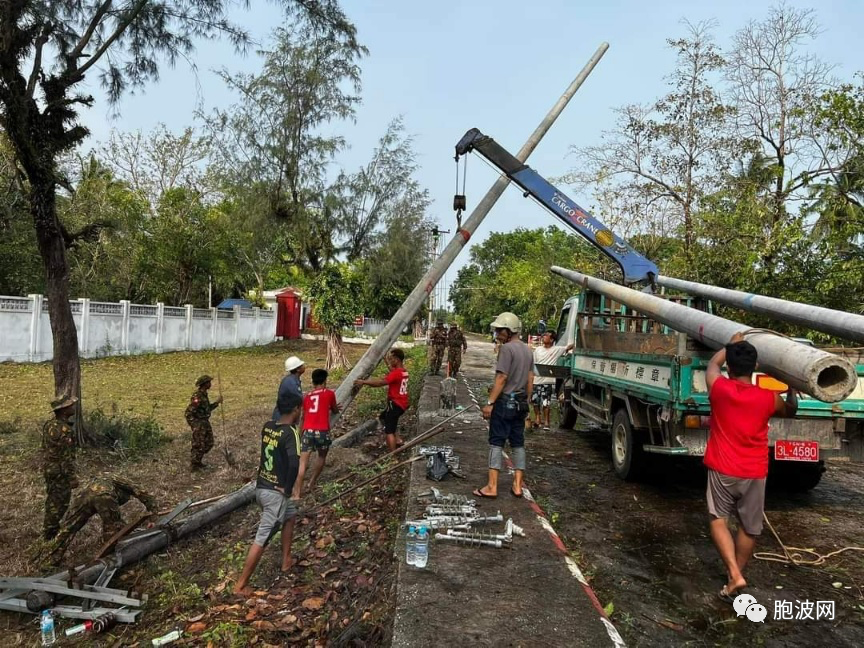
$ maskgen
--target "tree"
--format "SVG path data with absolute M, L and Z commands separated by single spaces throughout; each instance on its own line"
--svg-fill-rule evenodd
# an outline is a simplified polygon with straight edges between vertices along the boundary
M 711 79 L 723 69 L 725 62 L 712 38 L 713 23 L 687 24 L 687 37 L 667 40 L 668 45 L 677 52 L 676 66 L 668 80 L 673 90 L 648 107 L 632 105 L 618 109 L 618 123 L 613 131 L 604 133 L 604 144 L 577 150 L 579 158 L 588 162 L 588 169 L 573 174 L 572 179 L 590 182 L 619 179 L 610 186 L 605 184 L 604 198 L 636 208 L 626 213 L 626 220 L 637 223 L 642 234 L 656 229 L 658 222 L 664 226 L 660 235 L 666 238 L 679 228 L 683 239 L 683 250 L 692 268 L 691 250 L 695 242 L 695 214 L 702 196 L 718 188 L 720 180 L 733 159 L 736 147 L 727 128 L 731 109 L 721 101 Z
M 726 73 L 730 86 L 730 98 L 735 108 L 738 134 L 747 139 L 755 138 L 764 157 L 770 161 L 773 174 L 770 225 L 775 228 L 781 228 L 798 215 L 788 209 L 788 201 L 815 179 L 830 173 L 831 165 L 817 153 L 809 122 L 808 105 L 830 87 L 830 67 L 802 49 L 803 45 L 817 37 L 819 30 L 813 10 L 801 10 L 782 4 L 770 9 L 767 17 L 761 22 L 752 22 L 736 33 Z M 764 264 L 773 266 L 780 249 L 773 245 L 763 250 L 760 258 Z M 776 244 L 783 240 L 783 236 L 772 236 L 771 241 Z
M 58 168 L 58 157 L 78 145 L 89 133 L 79 122 L 79 110 L 93 106 L 94 99 L 78 90 L 89 75 L 97 74 L 110 102 L 115 102 L 126 92 L 158 78 L 161 59 L 172 63 L 193 51 L 193 39 L 226 36 L 240 51 L 249 44 L 249 34 L 227 19 L 229 4 L 221 0 L 21 0 L 0 3 L 0 123 L 5 131 L 27 183 L 28 208 L 34 224 L 39 252 L 45 269 L 47 301 L 53 338 L 53 363 L 56 395 L 80 394 L 80 370 L 76 329 L 69 302 L 69 270 L 67 249 L 91 231 L 86 227 L 71 233 L 57 216 L 57 186 L 72 191 L 71 185 Z M 298 8 L 316 23 L 353 39 L 354 31 L 334 0 L 293 0 L 285 6 Z
M 358 278 L 348 264 L 332 264 L 323 268 L 308 284 L 307 295 L 313 306 L 314 319 L 327 330 L 327 356 L 325 366 L 328 370 L 335 367 L 348 369 L 351 365 L 345 354 L 342 339 L 342 329 L 351 325 L 360 313 L 358 299 L 361 289 Z
M 349 176 L 342 174 L 335 186 L 340 189 L 340 202 L 339 229 L 348 238 L 343 247 L 349 261 L 358 259 L 365 255 L 365 249 L 380 225 L 387 222 L 410 198 L 418 201 L 416 207 L 421 213 L 430 204 L 426 192 L 421 190 L 413 175 L 418 167 L 413 146 L 413 138 L 404 134 L 403 118 L 399 117 L 390 122 L 385 133 L 379 141 L 370 161 L 356 173 Z
M 350 34 L 322 36 L 309 22 L 302 21 L 290 29 L 277 29 L 273 48 L 259 52 L 264 58 L 263 70 L 257 75 L 220 73 L 228 88 L 239 94 L 240 100 L 227 110 L 215 110 L 206 120 L 216 148 L 215 162 L 226 185 L 234 187 L 253 186 L 266 197 L 266 201 L 245 201 L 256 209 L 248 211 L 249 222 L 243 224 L 246 230 L 267 217 L 282 219 L 291 227 L 291 252 L 298 262 L 316 272 L 328 260 L 329 254 L 319 255 L 317 250 L 333 246 L 327 240 L 333 237 L 336 225 L 334 192 L 327 189 L 327 170 L 335 155 L 347 145 L 342 136 L 323 134 L 322 128 L 334 120 L 353 119 L 360 92 L 360 69 L 356 61 L 366 52 Z

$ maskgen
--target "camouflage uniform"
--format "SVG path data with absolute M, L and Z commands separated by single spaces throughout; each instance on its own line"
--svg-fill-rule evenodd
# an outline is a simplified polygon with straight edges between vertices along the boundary
M 462 360 L 462 355 L 463 351 L 467 350 L 467 343 L 463 333 L 453 324 L 448 332 L 447 341 L 449 372 L 451 376 L 455 377 L 460 369 Z
M 209 420 L 213 410 L 218 407 L 218 403 L 211 404 L 207 392 L 202 386 L 211 380 L 201 381 L 207 376 L 202 376 L 195 384 L 199 387 L 193 394 L 185 412 L 185 417 L 192 431 L 191 454 L 191 468 L 199 468 L 203 466 L 202 459 L 212 448 L 214 444 L 212 428 Z
M 95 478 L 76 493 L 73 503 L 58 535 L 47 550 L 53 561 L 59 560 L 74 537 L 94 515 L 98 515 L 102 523 L 102 537 L 103 545 L 125 526 L 119 509 L 133 497 L 137 499 L 152 513 L 156 512 L 156 500 L 146 491 L 134 484 L 115 476 Z
M 46 540 L 51 540 L 56 536 L 62 519 L 68 508 L 72 489 L 77 486 L 75 459 L 77 447 L 73 430 L 65 420 L 55 418 L 44 423 L 42 436 L 43 470 L 46 486 L 46 498 L 43 535 Z
M 447 342 L 447 333 L 443 327 L 443 323 L 438 325 L 431 331 L 429 340 L 430 352 L 429 358 L 430 366 L 430 373 L 437 374 L 439 371 L 442 363 L 444 352 Z

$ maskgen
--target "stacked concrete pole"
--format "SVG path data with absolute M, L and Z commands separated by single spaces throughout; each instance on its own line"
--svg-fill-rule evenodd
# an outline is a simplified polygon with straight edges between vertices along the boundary
M 848 359 L 769 333 L 755 333 L 747 336 L 747 340 L 757 348 L 760 369 L 791 386 L 825 402 L 837 402 L 849 396 L 858 384 L 856 368 Z M 686 334 L 714 349 L 723 347 L 735 333 L 746 331 L 751 327 L 648 294 L 554 265 L 551 271 L 581 286 L 605 295 L 654 320 Z
M 410 323 L 435 286 L 477 229 L 495 203 L 503 193 L 510 181 L 504 176 L 497 180 L 448 244 L 439 258 L 435 260 L 421 280 L 373 343 L 336 390 L 337 399 L 343 410 L 351 402 L 358 392 L 353 385 L 355 380 L 368 377 L 399 336 L 406 325 Z M 603 42 L 598 49 L 525 143 L 516 156 L 521 162 L 526 160 L 608 49 L 608 44 Z

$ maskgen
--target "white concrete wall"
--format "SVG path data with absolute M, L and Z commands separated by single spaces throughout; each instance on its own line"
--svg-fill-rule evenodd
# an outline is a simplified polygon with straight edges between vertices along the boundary
M 167 307 L 162 304 L 138 305 L 123 301 L 116 303 L 92 302 L 88 298 L 71 301 L 78 336 L 80 357 L 96 357 L 170 351 L 251 346 L 270 343 L 275 339 L 276 315 L 274 311 L 254 309 L 226 311 L 214 309 L 195 309 L 191 306 Z M 26 297 L 0 297 L 0 361 L 25 362 L 51 361 L 53 353 L 50 319 L 43 295 L 30 295 Z

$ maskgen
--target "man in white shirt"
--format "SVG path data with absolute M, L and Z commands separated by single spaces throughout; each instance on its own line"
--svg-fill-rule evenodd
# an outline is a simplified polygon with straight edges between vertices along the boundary
M 538 428 L 543 425 L 543 429 L 548 431 L 550 427 L 551 404 L 554 397 L 555 385 L 555 378 L 542 376 L 537 370 L 536 365 L 555 365 L 560 357 L 572 350 L 573 344 L 566 347 L 554 345 L 558 337 L 555 331 L 546 331 L 542 337 L 542 346 L 536 348 L 533 353 L 535 369 L 534 387 L 533 391 L 534 417 L 533 427 Z

